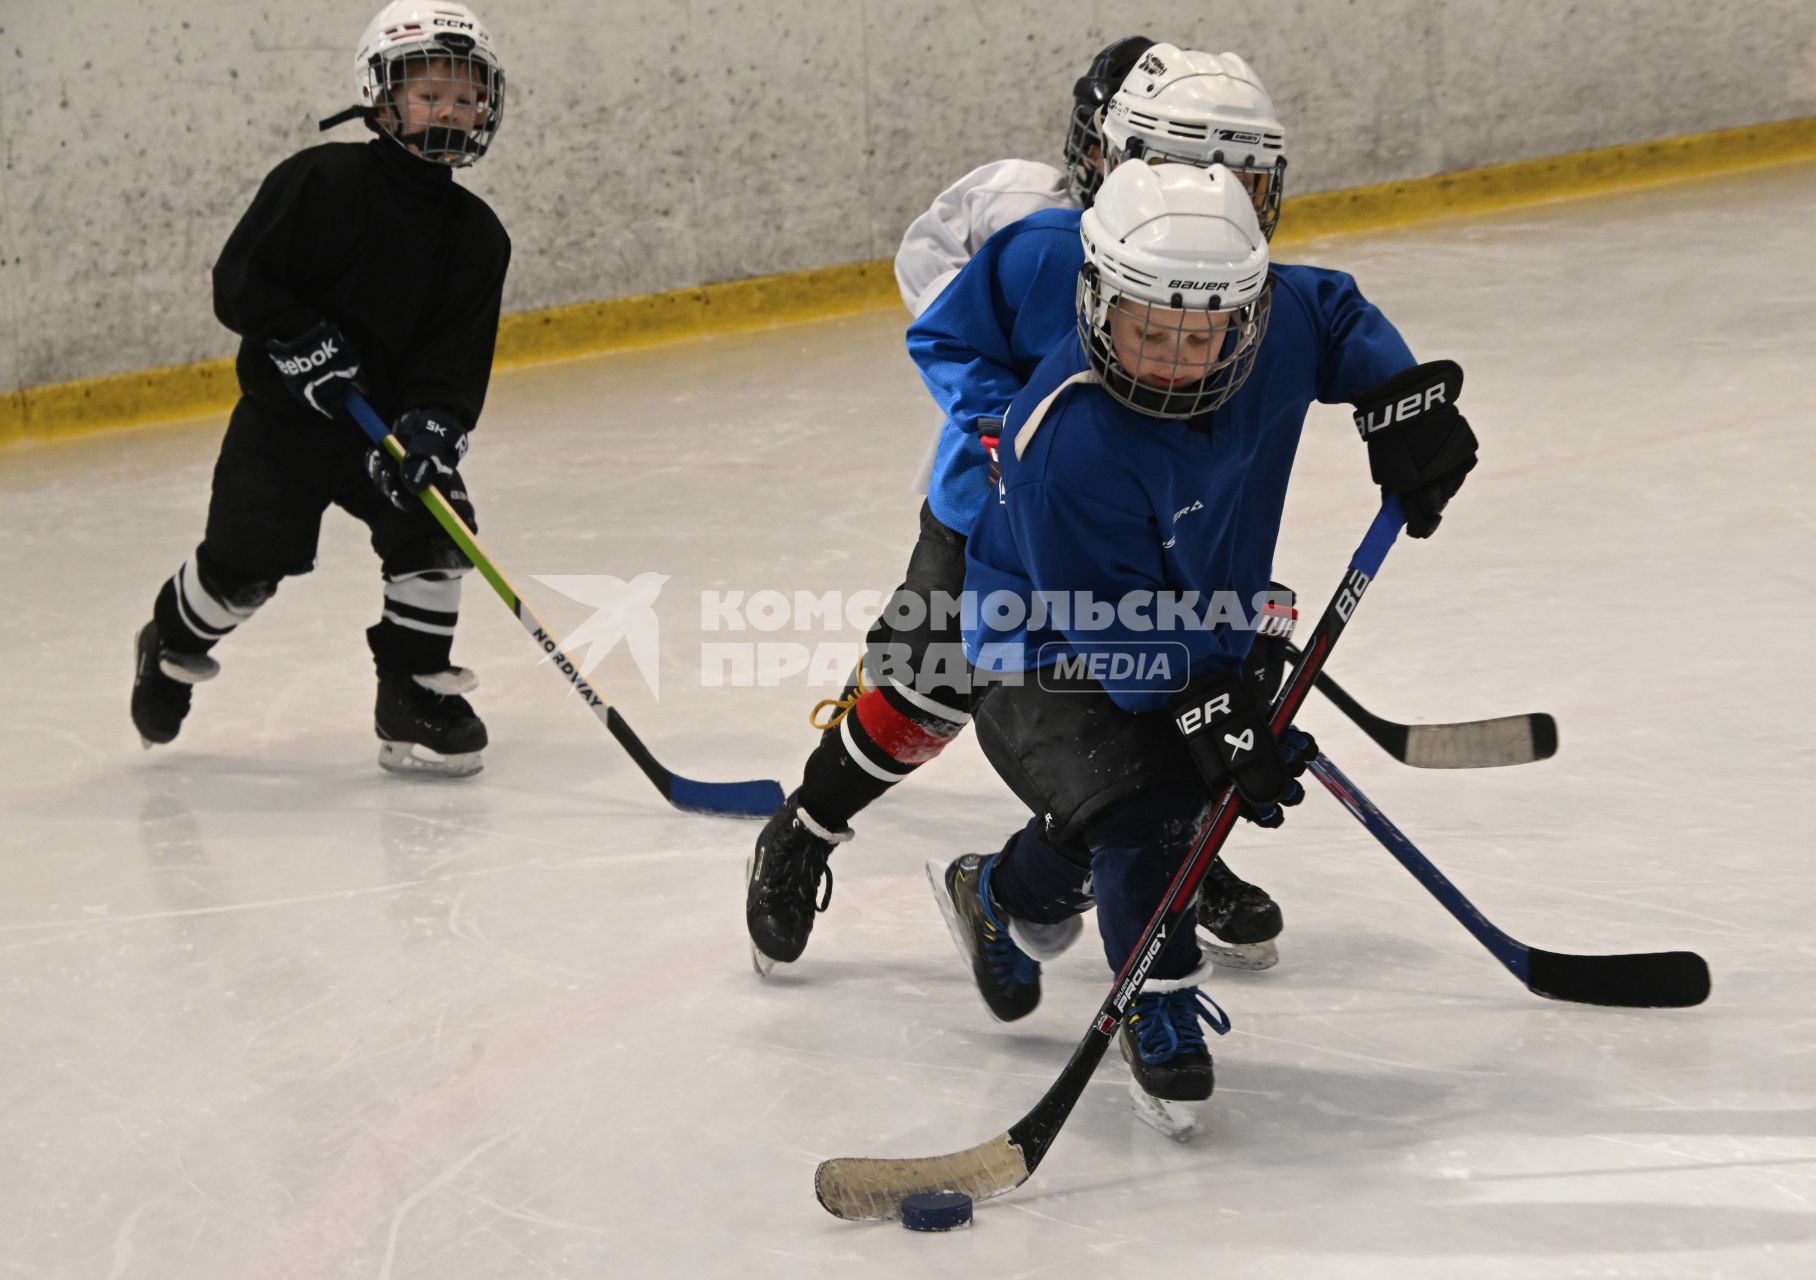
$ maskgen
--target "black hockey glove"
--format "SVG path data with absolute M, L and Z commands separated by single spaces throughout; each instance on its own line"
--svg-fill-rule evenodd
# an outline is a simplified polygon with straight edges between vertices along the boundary
M 399 463 L 404 484 L 413 492 L 420 492 L 432 484 L 441 487 L 454 475 L 468 448 L 467 429 L 453 415 L 437 409 L 412 409 L 403 413 L 394 424 L 393 432 L 405 449 L 405 458 Z
M 1243 817 L 1264 827 L 1278 827 L 1284 819 L 1283 808 L 1298 805 L 1305 791 L 1298 779 L 1318 750 L 1313 738 L 1292 726 L 1277 739 L 1270 729 L 1268 705 L 1251 691 L 1251 684 L 1236 673 L 1218 672 L 1197 678 L 1172 700 L 1168 709 L 1196 766 L 1214 793 L 1232 782 L 1239 792 Z
M 292 341 L 266 340 L 267 351 L 291 394 L 309 408 L 331 419 L 340 413 L 351 390 L 362 389 L 359 379 L 361 369 L 359 356 L 333 321 L 324 320 Z
M 396 464 L 382 449 L 372 448 L 366 454 L 366 470 L 375 487 L 399 510 L 408 511 L 420 506 L 419 498 L 403 483 Z M 456 469 L 446 480 L 436 482 L 436 486 L 470 531 L 477 531 L 476 516 L 462 478 Z
M 1356 399 L 1354 419 L 1369 452 L 1372 478 L 1386 494 L 1399 496 L 1407 517 L 1406 532 L 1413 538 L 1428 538 L 1440 524 L 1442 511 L 1477 461 L 1477 438 L 1456 407 L 1464 375 L 1457 364 L 1449 360 L 1424 363 L 1392 377 Z
M 1285 676 L 1287 653 L 1297 622 L 1296 595 L 1289 587 L 1271 581 L 1268 590 L 1258 606 L 1254 641 L 1241 671 L 1258 701 L 1270 702 L 1280 688 Z

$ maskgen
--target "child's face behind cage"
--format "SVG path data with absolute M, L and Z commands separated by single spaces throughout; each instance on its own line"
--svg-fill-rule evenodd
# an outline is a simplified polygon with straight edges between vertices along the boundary
M 397 118 L 398 132 L 406 138 L 424 136 L 430 128 L 455 129 L 471 135 L 483 124 L 487 111 L 487 85 L 484 70 L 470 61 L 434 57 L 406 60 L 399 83 L 390 93 L 390 109 Z
M 1110 329 L 1113 353 L 1117 363 L 1136 380 L 1166 391 L 1200 381 L 1226 360 L 1226 348 L 1232 316 L 1229 312 L 1181 311 L 1119 299 L 1110 312 Z

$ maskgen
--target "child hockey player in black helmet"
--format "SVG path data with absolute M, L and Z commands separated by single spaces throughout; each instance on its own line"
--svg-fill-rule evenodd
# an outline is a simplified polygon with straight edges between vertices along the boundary
M 453 183 L 453 171 L 482 157 L 503 119 L 504 78 L 487 29 L 461 4 L 420 5 L 398 0 L 372 19 L 355 57 L 359 105 L 322 125 L 359 117 L 379 136 L 365 143 L 320 144 L 291 157 L 271 171 L 222 251 L 213 272 L 215 314 L 242 339 L 236 363 L 241 389 L 215 467 L 205 534 L 194 554 L 158 592 L 151 620 L 138 631 L 131 716 L 146 746 L 172 742 L 190 708 L 193 686 L 219 671 L 209 651 L 271 598 L 282 579 L 313 569 L 322 514 L 334 504 L 366 525 L 383 571 L 383 616 L 366 632 L 379 677 L 375 719 L 384 767 L 463 776 L 478 771 L 487 731 L 464 697 L 475 677 L 450 661 L 465 559 L 415 495 L 433 483 L 471 524 L 471 506 L 458 470 L 487 389 L 511 243 L 486 202 Z M 342 409 L 349 389 L 360 389 L 405 445 L 406 459 L 396 464 L 374 450 Z

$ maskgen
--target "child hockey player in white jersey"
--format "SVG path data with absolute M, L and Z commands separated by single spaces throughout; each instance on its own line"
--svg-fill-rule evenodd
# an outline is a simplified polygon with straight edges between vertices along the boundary
M 359 105 L 322 124 L 362 117 L 377 137 L 363 144 L 324 144 L 299 152 L 272 170 L 213 268 L 215 314 L 242 339 L 236 363 L 241 390 L 216 462 L 205 534 L 194 554 L 162 588 L 138 637 L 131 716 L 146 746 L 173 741 L 190 709 L 193 686 L 219 672 L 210 650 L 273 597 L 282 579 L 312 570 L 322 516 L 333 503 L 366 525 L 383 570 L 383 616 L 366 633 L 379 678 L 374 720 L 385 768 L 465 775 L 478 771 L 487 730 L 462 695 L 476 682 L 449 660 L 467 561 L 415 496 L 432 482 L 472 525 L 471 505 L 457 469 L 487 393 L 510 242 L 488 205 L 453 182 L 453 171 L 483 156 L 502 122 L 505 80 L 488 31 L 464 5 L 397 0 L 379 12 L 361 37 L 354 68 Z M 356 386 L 391 423 L 408 456 L 398 464 L 378 453 L 341 409 Z
M 755 968 L 766 975 L 776 963 L 794 962 L 804 950 L 815 914 L 830 900 L 819 892 L 833 845 L 846 838 L 849 819 L 908 771 L 906 756 L 920 751 L 929 760 L 945 742 L 902 740 L 898 757 L 878 766 L 848 742 L 854 723 L 876 723 L 878 710 L 893 722 L 900 714 L 870 705 L 854 713 L 861 687 L 853 680 L 829 725 L 814 719 L 822 738 L 805 765 L 803 784 L 772 817 L 747 864 L 746 918 Z M 1102 141 L 1098 131 L 1103 107 L 1137 58 L 1153 43 L 1146 36 L 1129 36 L 1105 46 L 1075 85 L 1064 148 L 1065 172 L 1039 162 L 1008 160 L 983 165 L 946 189 L 904 235 L 894 266 L 905 304 L 917 316 L 991 235 L 1034 211 L 1050 208 L 1077 209 L 1088 203 L 1101 178 Z M 888 620 L 904 600 L 911 606 L 930 585 L 946 584 L 955 594 L 962 582 L 962 536 L 940 524 L 924 506 L 921 516 L 922 535 L 912 554 L 907 577 L 866 641 L 872 647 L 893 639 Z M 961 694 L 935 691 L 955 706 L 933 713 L 940 724 L 962 723 Z M 947 638 L 957 653 L 955 631 Z

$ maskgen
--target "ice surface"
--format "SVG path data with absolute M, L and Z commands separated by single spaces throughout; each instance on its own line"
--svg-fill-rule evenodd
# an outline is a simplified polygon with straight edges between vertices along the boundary
M 1229 860 L 1281 900 L 1288 924 L 1277 970 L 1215 981 L 1236 1030 L 1216 1043 L 1219 1085 L 1193 1144 L 1171 1144 L 1136 1120 L 1112 1060 L 1032 1182 L 951 1237 L 835 1222 L 813 1201 L 811 1171 L 827 1155 L 928 1155 L 981 1142 L 1020 1115 L 1055 1076 L 1108 983 L 1095 936 L 1049 968 L 1044 1007 L 1013 1028 L 991 1022 L 955 958 L 921 872 L 924 860 L 995 847 L 1020 815 L 967 739 L 861 818 L 806 956 L 764 983 L 751 972 L 741 918 L 742 868 L 756 826 L 672 813 L 473 577 L 455 658 L 478 669 L 494 745 L 469 783 L 411 782 L 376 769 L 364 627 L 377 617 L 380 580 L 357 526 L 332 512 L 318 564 L 217 651 L 224 667 L 173 746 L 143 753 L 126 717 L 130 642 L 158 587 L 199 538 L 219 421 L 12 448 L 0 457 L 3 828 L 0 838 L 0 1276 L 68 1278 L 798 1276 L 1249 1274 L 1364 1277 L 1803 1276 L 1816 1272 L 1816 944 L 1812 944 L 1812 520 L 1816 168 L 1792 167 L 1320 244 L 1296 257 L 1351 270 L 1424 356 L 1459 359 L 1485 457 L 1434 540 L 1397 547 L 1331 668 L 1375 712 L 1409 722 L 1549 710 L 1561 723 L 1560 755 L 1527 769 L 1427 774 L 1396 765 L 1319 700 L 1302 722 L 1494 921 L 1530 944 L 1561 950 L 1698 949 L 1714 968 L 1712 1002 L 1689 1012 L 1624 1012 L 1545 1003 L 1517 985 L 1330 799 L 1316 792 L 1279 833 L 1240 830 Z M 933 419 L 890 312 L 502 374 L 467 466 L 487 547 L 541 612 L 565 631 L 590 614 L 534 577 L 660 574 L 660 701 L 621 643 L 594 678 L 665 763 L 697 778 L 798 777 L 816 688 L 799 675 L 762 688 L 701 687 L 706 643 L 854 641 L 857 633 L 704 631 L 701 591 L 880 591 L 896 582 L 916 525 L 910 480 Z M 1301 452 L 1277 573 L 1311 603 L 1326 599 L 1373 508 L 1363 453 L 1341 408 L 1318 409 Z

